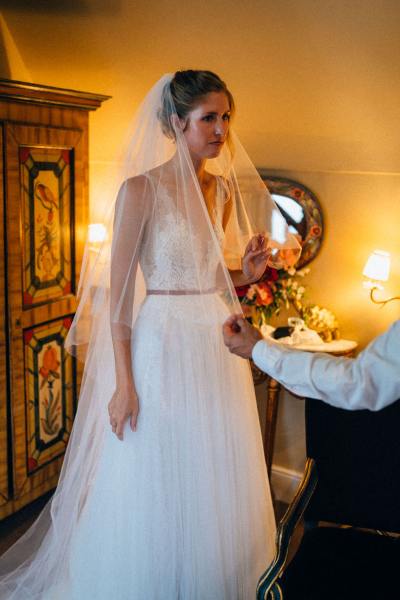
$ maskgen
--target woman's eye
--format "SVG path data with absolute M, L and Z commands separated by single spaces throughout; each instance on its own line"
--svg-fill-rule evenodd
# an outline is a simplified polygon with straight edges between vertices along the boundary
M 205 115 L 203 118 L 202 116 L 202 120 L 206 122 L 211 122 L 215 120 L 217 116 L 213 115 Z M 222 116 L 222 120 L 225 121 L 229 121 L 230 119 L 230 114 L 225 114 L 223 115 Z

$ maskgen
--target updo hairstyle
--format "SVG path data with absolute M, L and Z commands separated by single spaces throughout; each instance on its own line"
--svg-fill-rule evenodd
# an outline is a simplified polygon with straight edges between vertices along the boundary
M 176 72 L 172 80 L 165 86 L 162 97 L 162 105 L 158 114 L 164 134 L 168 137 L 175 138 L 175 134 L 171 122 L 171 98 L 175 112 L 180 119 L 185 119 L 189 112 L 194 109 L 204 96 L 211 92 L 224 92 L 228 99 L 231 113 L 233 114 L 235 106 L 232 94 L 228 89 L 224 81 L 216 74 L 210 71 L 204 70 L 187 70 Z

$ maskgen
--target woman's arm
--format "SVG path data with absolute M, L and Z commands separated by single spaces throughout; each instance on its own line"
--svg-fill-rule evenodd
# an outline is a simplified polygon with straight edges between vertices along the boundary
M 246 248 L 245 253 L 242 259 L 242 270 L 235 270 L 229 269 L 230 276 L 235 287 L 238 287 L 254 283 L 260 279 L 264 273 L 267 266 L 267 262 L 269 254 L 267 250 L 267 241 L 264 235 L 260 234 L 253 237 L 249 242 Z M 225 231 L 232 213 L 233 203 L 231 190 L 227 191 L 228 197 L 224 206 L 224 211 L 222 224 Z
M 124 183 L 119 192 L 116 205 L 111 260 L 110 318 L 112 339 L 115 363 L 116 383 L 116 389 L 108 407 L 112 429 L 119 439 L 123 440 L 123 428 L 129 417 L 131 428 L 135 432 L 139 410 L 139 401 L 135 386 L 132 364 L 131 343 L 131 329 L 136 277 L 140 247 L 147 218 L 149 201 L 148 194 L 148 181 L 146 177 L 142 176 L 131 179 Z

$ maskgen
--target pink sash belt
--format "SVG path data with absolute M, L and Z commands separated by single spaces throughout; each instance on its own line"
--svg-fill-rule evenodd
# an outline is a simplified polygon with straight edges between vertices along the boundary
M 199 290 L 158 290 L 148 289 L 146 293 L 149 295 L 171 295 L 175 296 L 192 295 L 200 295 L 211 294 L 216 293 L 217 289 L 215 288 L 204 290 L 205 291 Z

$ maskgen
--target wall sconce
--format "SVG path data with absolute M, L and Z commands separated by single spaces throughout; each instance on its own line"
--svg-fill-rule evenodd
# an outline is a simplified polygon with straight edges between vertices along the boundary
M 107 236 L 107 232 L 106 228 L 103 224 L 99 223 L 89 224 L 88 231 L 88 238 L 90 243 L 101 243 L 106 240 Z
M 388 281 L 390 270 L 390 262 L 391 258 L 388 252 L 380 250 L 375 250 L 368 258 L 362 273 L 366 279 L 363 284 L 365 288 L 370 289 L 370 298 L 373 303 L 383 306 L 389 302 L 396 299 L 400 299 L 400 296 L 388 298 L 384 300 L 378 300 L 374 297 L 377 290 L 384 290 L 382 282 Z
M 101 245 L 107 238 L 107 231 L 105 226 L 101 223 L 97 223 L 93 224 L 89 224 L 88 229 L 88 233 L 89 249 L 95 253 L 99 253 Z

